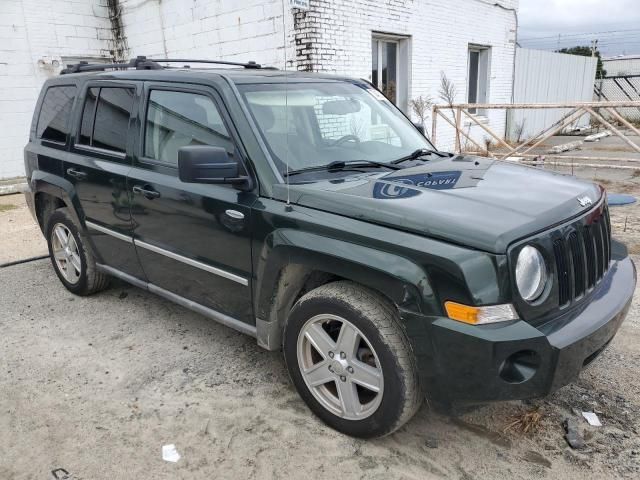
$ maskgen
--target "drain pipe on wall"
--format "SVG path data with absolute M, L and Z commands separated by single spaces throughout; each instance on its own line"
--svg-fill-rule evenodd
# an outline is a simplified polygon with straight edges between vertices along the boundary
M 516 58 L 518 43 L 518 39 L 519 21 L 518 12 L 516 8 L 507 7 L 500 3 L 496 2 L 492 2 L 488 0 L 477 0 L 484 4 L 489 5 L 500 8 L 505 11 L 512 12 L 515 20 L 515 34 L 513 54 L 512 70 L 511 93 L 511 103 L 513 104 L 515 100 L 515 88 L 516 66 Z M 505 139 L 508 134 L 508 120 L 505 124 Z

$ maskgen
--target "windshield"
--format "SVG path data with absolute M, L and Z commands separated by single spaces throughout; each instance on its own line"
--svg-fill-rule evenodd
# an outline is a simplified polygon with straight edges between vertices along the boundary
M 365 85 L 343 82 L 291 83 L 238 85 L 239 89 L 280 172 L 284 175 L 287 170 L 297 170 L 326 165 L 336 161 L 347 162 L 356 160 L 388 163 L 410 154 L 418 149 L 434 147 L 417 130 L 401 112 L 378 91 Z

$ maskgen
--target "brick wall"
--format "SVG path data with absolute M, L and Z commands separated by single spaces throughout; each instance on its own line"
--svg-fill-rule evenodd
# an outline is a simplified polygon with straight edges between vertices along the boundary
M 296 40 L 298 67 L 303 70 L 332 72 L 371 80 L 371 49 L 372 31 L 408 36 L 410 44 L 410 60 L 409 99 L 428 95 L 441 104 L 438 93 L 442 71 L 457 88 L 457 103 L 467 103 L 467 58 L 469 44 L 491 46 L 488 101 L 494 103 L 507 103 L 511 100 L 516 21 L 513 12 L 496 6 L 494 1 L 472 0 L 390 0 L 383 2 L 376 0 L 311 0 L 311 11 L 295 13 Z M 441 148 L 453 148 L 454 130 L 439 120 L 438 143 Z M 504 112 L 497 111 L 488 113 L 487 124 L 498 133 L 505 133 L 506 116 Z M 475 125 L 469 131 L 480 143 L 488 135 Z M 500 1 L 505 8 L 518 8 L 518 0 Z
M 284 66 L 283 9 L 282 0 L 245 0 L 241 1 L 225 0 L 165 0 L 161 2 L 142 0 L 121 0 L 124 26 L 131 55 L 137 55 L 221 59 L 233 61 L 245 61 L 252 60 L 266 65 Z M 292 65 L 294 54 L 291 44 L 287 49 L 287 58 Z M 286 15 L 287 33 L 292 21 L 291 15 Z
M 445 73 L 457 89 L 457 102 L 467 102 L 467 59 L 469 43 L 491 47 L 488 98 L 490 102 L 510 102 L 511 94 L 516 22 L 513 12 L 497 7 L 494 0 L 333 0 L 310 0 L 310 11 L 290 9 L 286 0 L 285 32 L 283 36 L 282 0 L 247 0 L 242 2 L 227 0 L 165 0 L 161 2 L 140 0 L 121 0 L 125 30 L 132 56 L 139 54 L 215 58 L 243 61 L 252 60 L 281 68 L 284 64 L 284 38 L 287 39 L 286 55 L 288 66 L 293 69 L 335 73 L 371 79 L 371 47 L 372 31 L 409 36 L 410 60 L 409 99 L 431 95 L 437 102 L 441 71 Z M 443 121 L 439 121 L 438 143 L 441 148 L 453 148 L 454 131 Z M 487 114 L 487 124 L 499 133 L 505 133 L 506 113 L 497 111 Z M 481 145 L 487 134 L 476 125 L 468 129 Z M 520 0 L 500 0 L 504 8 L 517 8 Z
M 51 66 L 54 59 L 61 64 L 63 59 L 69 57 L 79 58 L 109 56 L 110 24 L 105 0 L 0 0 L 0 179 L 24 175 L 23 156 L 22 150 L 27 141 L 34 106 L 44 80 L 60 70 Z
M 243 61 L 251 60 L 283 68 L 286 56 L 288 68 L 330 72 L 365 78 L 371 77 L 371 37 L 373 31 L 404 35 L 410 38 L 410 63 L 409 98 L 429 95 L 437 99 L 441 71 L 456 85 L 458 103 L 466 100 L 468 44 L 491 46 L 489 102 L 510 102 L 515 32 L 514 13 L 495 6 L 495 0 L 311 0 L 311 10 L 306 12 L 290 9 L 286 0 L 283 20 L 283 0 L 0 0 L 0 179 L 23 174 L 22 149 L 26 141 L 33 109 L 43 80 L 58 71 L 37 61 L 67 58 L 126 57 L 135 55 L 216 58 Z M 451 148 L 454 133 L 441 120 L 437 142 L 441 148 Z M 504 132 L 506 114 L 496 111 L 488 116 L 488 124 L 498 132 Z M 124 42 L 114 38 L 109 12 L 120 19 Z M 506 8 L 517 8 L 519 0 L 500 0 Z M 487 135 L 474 126 L 470 131 L 480 140 Z

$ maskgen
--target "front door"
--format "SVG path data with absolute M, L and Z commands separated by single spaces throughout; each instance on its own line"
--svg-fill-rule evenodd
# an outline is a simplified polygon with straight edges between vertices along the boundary
M 78 102 L 79 123 L 73 133 L 71 152 L 64 166 L 65 178 L 73 183 L 84 219 L 99 257 L 100 262 L 138 278 L 144 278 L 132 241 L 133 227 L 126 187 L 126 176 L 132 165 L 133 136 L 129 134 L 137 89 L 143 90 L 141 85 L 112 82 L 97 82 L 88 84 Z
M 148 282 L 179 296 L 242 321 L 253 324 L 250 288 L 251 269 L 250 207 L 256 199 L 255 194 L 238 191 L 230 185 L 186 184 L 178 179 L 178 149 L 190 145 L 210 145 L 224 147 L 234 159 L 240 154 L 230 133 L 228 118 L 214 92 L 205 88 L 180 89 L 166 84 L 146 84 L 144 101 L 140 114 L 144 119 L 138 149 L 139 154 L 129 175 L 127 188 L 133 198 L 131 211 L 135 225 L 135 245 Z

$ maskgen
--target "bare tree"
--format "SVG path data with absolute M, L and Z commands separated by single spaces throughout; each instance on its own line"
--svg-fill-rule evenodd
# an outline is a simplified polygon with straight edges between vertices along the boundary
M 454 103 L 457 94 L 457 90 L 454 84 L 448 78 L 444 72 L 441 72 L 441 79 L 440 88 L 438 94 L 440 99 L 442 100 L 451 108 Z
M 433 98 L 428 95 L 426 97 L 422 95 L 410 101 L 410 106 L 413 112 L 418 119 L 426 130 L 426 124 L 429 117 L 429 114 L 433 106 Z
M 445 102 L 451 110 L 452 116 L 455 122 L 456 117 L 453 106 L 454 105 L 457 93 L 457 90 L 453 82 L 449 80 L 445 73 L 441 71 L 441 81 L 439 90 L 438 94 L 439 98 Z M 460 140 L 460 133 L 457 127 L 455 132 L 456 138 L 456 147 L 460 148 L 461 143 Z
M 522 140 L 525 128 L 526 120 L 527 119 L 524 119 L 520 122 L 516 123 L 514 130 L 514 135 L 517 143 L 519 144 Z

